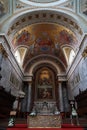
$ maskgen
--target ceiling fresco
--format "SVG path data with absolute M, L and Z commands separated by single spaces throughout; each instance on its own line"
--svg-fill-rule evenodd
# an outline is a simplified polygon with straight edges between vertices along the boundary
M 19 47 L 24 46 L 25 46 L 29 49 L 26 52 L 23 62 L 23 68 L 27 63 L 28 61 L 37 56 L 39 56 L 43 54 L 49 55 L 51 56 L 55 56 L 55 57 L 60 59 L 65 65 L 66 67 L 67 65 L 67 64 L 64 53 L 62 47 L 65 46 L 70 46 L 74 48 L 76 48 L 78 44 L 78 42 L 73 32 L 72 32 L 68 29 L 63 26 L 56 24 L 42 23 L 40 24 L 36 24 L 30 25 L 22 29 L 16 33 L 13 40 L 12 39 L 12 44 L 15 50 Z M 23 56 L 23 53 L 19 53 L 22 54 Z
M 56 24 L 43 23 L 39 24 L 36 24 L 30 25 L 22 29 L 16 33 L 12 42 L 14 49 L 18 46 L 20 45 L 24 45 L 29 46 L 38 42 L 40 44 L 39 42 L 54 42 L 53 43 L 54 44 L 62 45 L 67 44 L 73 46 L 77 46 L 78 41 L 77 40 L 73 32 L 63 26 Z M 51 44 L 53 44 L 51 43 L 49 43 Z

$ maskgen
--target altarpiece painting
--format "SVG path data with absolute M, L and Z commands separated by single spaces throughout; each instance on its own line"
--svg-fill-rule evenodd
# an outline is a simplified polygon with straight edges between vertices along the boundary
M 36 91 L 37 95 L 37 99 L 40 100 L 44 100 L 45 99 L 49 100 L 54 98 L 54 87 L 53 82 L 54 78 L 52 73 L 50 69 L 46 68 L 44 68 L 40 70 L 38 74 L 37 83 Z

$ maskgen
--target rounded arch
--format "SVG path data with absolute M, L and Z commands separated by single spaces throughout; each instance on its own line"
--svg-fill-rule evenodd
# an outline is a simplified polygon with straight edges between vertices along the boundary
M 52 61 L 52 63 L 54 63 L 58 66 L 62 66 L 63 70 L 66 70 L 66 67 L 62 61 L 58 58 L 57 58 L 54 56 L 43 54 L 42 55 L 36 56 L 30 60 L 28 61 L 27 62 L 24 68 L 25 71 L 26 69 L 28 66 L 28 65 L 33 66 L 31 65 L 36 63 L 36 60 L 37 62 L 44 61 Z
M 54 65 L 53 65 L 49 63 L 43 63 L 39 64 L 38 66 L 38 64 L 35 66 L 32 72 L 33 72 L 33 80 L 34 82 L 32 84 L 33 88 L 32 86 L 33 93 L 33 97 L 32 95 L 33 101 L 33 103 L 37 104 L 37 103 L 41 101 L 43 102 L 45 100 L 48 102 L 57 103 L 57 107 L 59 107 L 59 104 L 57 102 L 58 97 L 59 99 L 58 94 L 58 82 L 57 78 L 58 80 L 57 74 L 58 72 Z M 40 110 L 41 112 L 44 110 Z
M 61 47 L 65 57 L 65 58 L 68 66 L 69 64 L 69 56 L 72 49 L 75 54 L 73 58 L 73 60 L 76 54 L 76 47 L 73 46 L 75 45 L 71 46 L 73 45 L 64 44 L 66 45 L 62 45 Z
M 36 91 L 35 96 L 36 94 L 35 98 L 36 96 L 35 100 L 39 100 L 37 99 L 41 100 L 45 100 L 43 99 L 50 100 L 48 99 L 53 100 L 55 100 L 55 96 L 56 82 L 57 75 L 56 72 L 54 72 L 53 68 L 49 66 L 49 67 L 45 65 L 46 66 L 39 66 L 36 70 L 35 72 L 34 70 L 34 74 L 35 86 L 35 93 Z M 46 91 L 42 91 L 44 90 L 49 90 L 48 93 L 42 93 Z
M 54 67 L 55 66 L 49 63 L 42 63 L 38 65 L 33 69 L 32 73 L 34 73 L 32 74 L 36 73 L 36 71 L 40 69 L 41 68 L 42 68 L 46 67 L 50 69 L 57 75 L 58 73 L 57 69 Z
M 70 65 L 74 59 L 76 55 L 76 53 L 75 48 L 74 48 L 71 46 L 67 46 L 69 45 L 65 46 L 62 46 L 63 51 L 66 58 L 67 64 Z
M 28 48 L 30 47 L 26 45 L 21 45 L 17 46 L 14 50 L 14 52 L 18 49 L 22 47 L 23 48 L 29 49 Z
M 71 28 L 74 32 L 73 28 L 74 26 L 74 29 L 78 30 L 78 31 L 81 35 L 83 31 L 81 30 L 85 28 L 84 27 L 82 23 L 80 26 L 81 20 L 83 23 L 83 20 L 75 14 L 72 12 L 68 10 L 59 8 L 60 9 L 46 9 L 40 8 L 42 9 L 33 9 L 29 11 L 29 10 L 24 11 L 15 15 L 13 16 L 15 17 L 10 17 L 12 18 L 7 21 L 9 22 L 6 21 L 7 24 L 5 24 L 5 26 L 2 27 L 2 30 L 5 31 L 6 34 L 8 34 L 13 30 L 15 29 L 16 30 L 20 28 L 22 27 L 20 26 L 25 27 L 28 23 L 28 25 L 31 24 L 42 22 L 45 21 L 43 22 L 47 22 L 58 23 L 64 25 L 68 28 Z M 44 14 L 48 15 L 46 16 L 48 17 L 44 17 Z M 53 19 L 53 15 L 55 15 L 54 21 Z M 38 14 L 39 16 L 39 18 L 35 15 Z M 29 20 L 29 16 L 31 16 L 30 18 Z M 61 22 L 60 20 L 62 20 L 62 24 Z M 60 18 L 61 16 L 62 18 L 62 19 Z M 21 26 L 20 24 L 21 21 Z M 14 32 L 16 31 L 13 31 L 13 33 Z M 10 20 L 10 22 L 8 21 Z M 7 25 L 8 24 L 8 27 Z
M 25 74 L 27 71 L 28 73 L 28 74 L 32 75 L 33 73 L 32 74 L 34 67 L 35 69 L 35 66 L 42 64 L 47 64 L 48 63 L 53 66 L 55 67 L 53 68 L 56 68 L 57 73 L 60 72 L 58 73 L 65 72 L 66 71 L 66 67 L 61 60 L 53 56 L 42 54 L 44 55 L 37 56 L 32 59 L 29 61 L 27 63 L 24 69 Z
M 68 47 L 66 48 L 70 48 L 74 50 L 75 52 L 75 48 L 73 46 L 66 44 L 61 46 L 62 49 Z
M 62 3 L 68 1 L 66 0 L 51 0 L 50 1 L 48 0 L 43 1 L 45 0 L 42 1 L 40 0 L 41 1 L 37 0 L 29 0 L 31 1 L 27 0 L 19 0 L 22 2 L 26 4 L 32 5 L 33 6 L 37 6 L 37 5 L 41 7 L 47 7 L 51 6 L 60 5 Z
M 52 66 L 56 71 L 56 72 L 60 74 L 61 72 L 61 70 L 58 66 L 58 65 L 51 61 L 45 60 L 41 61 L 39 61 L 32 65 L 29 69 L 28 73 L 29 75 L 33 75 L 33 73 L 35 69 L 36 68 L 40 65 L 45 64 L 49 64 L 49 66 Z
M 20 45 L 20 46 L 17 47 L 14 51 L 14 55 L 19 64 L 22 66 L 24 58 L 28 48 L 25 46 Z

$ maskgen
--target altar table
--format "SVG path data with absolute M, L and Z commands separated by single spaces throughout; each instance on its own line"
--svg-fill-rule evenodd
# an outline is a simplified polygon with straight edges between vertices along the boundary
M 28 127 L 31 128 L 37 128 L 35 127 L 41 128 L 42 126 L 42 128 L 46 127 L 50 128 L 48 127 L 52 127 L 61 128 L 61 118 L 60 114 L 58 115 L 42 115 L 32 116 L 28 116 L 27 119 Z

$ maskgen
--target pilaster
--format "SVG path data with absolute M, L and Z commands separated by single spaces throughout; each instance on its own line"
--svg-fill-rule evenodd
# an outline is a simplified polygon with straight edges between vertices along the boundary
M 27 112 L 30 112 L 31 106 L 31 102 L 32 90 L 32 76 L 30 76 L 28 83 L 28 93 L 27 106 Z

